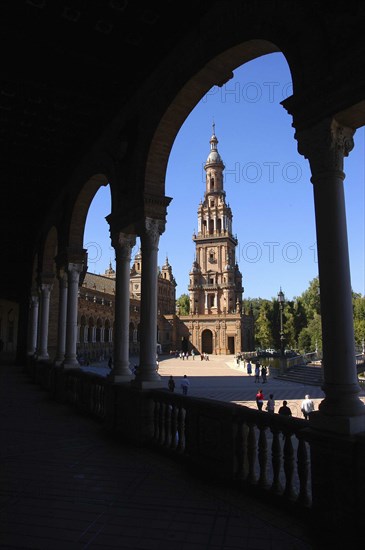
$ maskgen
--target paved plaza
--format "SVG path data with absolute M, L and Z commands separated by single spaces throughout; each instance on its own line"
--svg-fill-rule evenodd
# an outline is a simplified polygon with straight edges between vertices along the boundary
M 201 361 L 200 356 L 196 356 L 194 360 L 190 356 L 188 360 L 162 355 L 159 362 L 159 373 L 161 377 L 161 386 L 167 388 L 168 379 L 171 375 L 175 378 L 176 387 L 175 392 L 182 392 L 180 385 L 182 377 L 186 374 L 190 382 L 188 395 L 213 399 L 228 402 L 232 402 L 251 407 L 256 408 L 255 396 L 259 387 L 263 389 L 264 396 L 266 401 L 270 393 L 273 393 L 275 402 L 275 411 L 277 412 L 283 400 L 287 400 L 293 416 L 302 418 L 300 407 L 301 402 L 307 393 L 314 400 L 316 410 L 324 395 L 320 386 L 308 385 L 279 380 L 272 377 L 269 370 L 266 384 L 256 383 L 254 375 L 249 376 L 244 366 L 237 366 L 234 356 L 230 355 L 224 356 L 213 355 L 209 356 L 209 361 Z M 97 364 L 83 369 L 105 375 L 110 372 L 109 367 Z M 365 391 L 361 390 L 360 397 L 365 403 Z M 139 360 L 131 357 L 131 366 Z

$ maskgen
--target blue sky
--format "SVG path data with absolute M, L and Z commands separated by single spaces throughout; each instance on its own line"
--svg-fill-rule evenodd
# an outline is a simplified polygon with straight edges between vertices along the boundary
M 292 94 L 291 75 L 284 56 L 278 52 L 260 58 L 237 68 L 232 79 L 221 88 L 215 87 L 205 95 L 186 119 L 175 140 L 169 159 L 166 177 L 166 195 L 173 198 L 168 209 L 165 233 L 160 237 L 159 254 L 159 266 L 168 257 L 177 283 L 176 296 L 186 293 L 195 250 L 192 235 L 197 228 L 197 209 L 205 189 L 205 174 L 203 166 L 209 153 L 213 120 L 218 141 L 218 149 L 225 165 L 225 181 L 226 199 L 233 211 L 233 233 L 237 235 L 236 259 L 243 276 L 244 298 L 274 298 L 281 287 L 287 299 L 292 299 L 306 290 L 311 280 L 318 275 L 313 194 L 308 161 L 298 153 L 291 117 L 279 103 Z M 354 291 L 365 295 L 365 206 L 364 127 L 355 132 L 355 147 L 345 162 L 345 192 L 352 286 Z M 103 274 L 110 261 L 115 268 L 114 251 L 110 244 L 109 229 L 105 218 L 110 212 L 110 187 L 100 189 L 89 209 L 83 244 L 89 253 L 88 271 Z M 138 241 L 133 253 L 138 251 Z

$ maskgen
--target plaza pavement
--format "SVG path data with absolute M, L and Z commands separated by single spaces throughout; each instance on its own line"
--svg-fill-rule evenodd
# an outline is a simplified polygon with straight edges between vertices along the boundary
M 167 387 L 167 381 L 171 374 L 174 378 L 176 385 L 175 392 L 182 392 L 180 382 L 185 373 L 189 379 L 190 383 L 188 395 L 196 397 L 201 397 L 228 402 L 232 402 L 250 407 L 256 408 L 255 396 L 258 389 L 262 387 L 266 403 L 270 393 L 273 393 L 275 402 L 275 412 L 277 412 L 283 400 L 287 400 L 293 416 L 303 418 L 300 408 L 301 402 L 307 393 L 314 401 L 316 411 L 324 396 L 321 386 L 308 385 L 279 380 L 272 377 L 269 369 L 266 384 L 255 383 L 253 374 L 249 376 L 244 366 L 238 367 L 233 355 L 209 355 L 209 361 L 201 361 L 200 356 L 183 360 L 172 356 L 160 355 L 159 360 L 159 373 L 161 377 L 161 387 Z M 109 368 L 105 365 L 96 364 L 83 369 L 105 375 L 110 372 Z M 361 400 L 365 403 L 365 392 L 363 389 L 359 395 Z M 131 357 L 131 366 L 138 363 L 138 358 Z

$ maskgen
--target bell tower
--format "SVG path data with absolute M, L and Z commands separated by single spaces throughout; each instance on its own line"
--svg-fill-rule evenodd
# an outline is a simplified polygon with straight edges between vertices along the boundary
M 238 242 L 232 231 L 232 212 L 230 206 L 226 202 L 226 194 L 224 190 L 224 178 L 223 174 L 225 167 L 218 150 L 218 140 L 215 133 L 215 125 L 213 122 L 213 131 L 210 141 L 210 151 L 204 166 L 206 178 L 204 198 L 198 208 L 198 232 L 192 236 L 196 246 L 195 259 L 189 277 L 190 312 L 194 315 L 210 314 L 211 315 L 220 314 L 240 313 L 242 309 L 242 277 L 236 262 L 235 252 Z

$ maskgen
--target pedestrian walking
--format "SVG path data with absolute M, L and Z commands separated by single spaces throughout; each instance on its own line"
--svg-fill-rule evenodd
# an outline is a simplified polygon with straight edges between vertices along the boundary
M 256 362 L 255 369 L 255 377 L 254 382 L 256 383 L 260 383 L 260 366 L 259 362 Z
M 259 389 L 256 395 L 256 401 L 258 409 L 261 411 L 264 403 L 264 395 L 262 389 Z
M 112 369 L 113 361 L 112 356 L 110 356 L 108 361 L 108 365 L 109 369 Z
M 252 373 L 252 366 L 250 361 L 248 361 L 247 366 L 247 373 L 250 377 Z
M 265 365 L 262 365 L 261 370 L 261 374 L 262 382 L 263 384 L 267 382 L 267 370 Z
M 274 395 L 272 394 L 270 394 L 269 397 L 268 401 L 267 399 L 266 409 L 269 413 L 274 414 L 275 410 L 275 404 Z
M 279 408 L 278 413 L 279 415 L 288 416 L 292 416 L 292 413 L 290 408 L 288 407 L 287 402 L 288 401 L 284 400 L 281 407 Z
M 191 355 L 193 360 L 195 359 L 195 354 L 193 348 L 191 351 Z
M 170 375 L 170 377 L 168 381 L 168 388 L 170 392 L 174 392 L 175 388 L 175 383 L 174 379 L 172 375 Z
M 190 383 L 186 375 L 185 374 L 181 382 L 181 386 L 183 395 L 187 395 L 189 386 L 190 386 Z
M 309 415 L 314 411 L 314 403 L 308 394 L 307 394 L 301 404 L 301 410 L 304 417 L 307 421 L 309 419 Z

